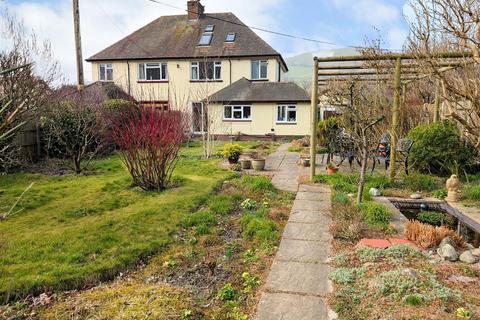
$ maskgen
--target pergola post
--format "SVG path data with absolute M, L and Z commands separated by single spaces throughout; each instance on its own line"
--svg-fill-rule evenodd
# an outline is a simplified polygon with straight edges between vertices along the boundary
M 402 61 L 401 57 L 397 57 L 396 60 L 394 82 L 394 92 L 392 114 L 391 130 L 390 137 L 391 135 L 390 154 L 390 177 L 391 181 L 394 181 L 396 177 L 396 153 L 398 138 L 398 129 L 400 106 L 401 84 L 401 67 Z
M 433 122 L 435 123 L 439 121 L 440 119 L 440 108 L 441 100 L 440 102 L 441 96 L 441 85 L 439 77 L 438 79 L 437 77 L 436 82 L 435 98 L 434 109 Z
M 316 156 L 317 150 L 316 146 L 317 142 L 316 135 L 317 119 L 318 97 L 319 86 L 318 83 L 318 69 L 319 65 L 318 60 L 315 56 L 314 60 L 313 75 L 312 82 L 311 105 L 311 119 L 310 142 L 310 181 L 313 181 L 314 177 L 316 173 Z

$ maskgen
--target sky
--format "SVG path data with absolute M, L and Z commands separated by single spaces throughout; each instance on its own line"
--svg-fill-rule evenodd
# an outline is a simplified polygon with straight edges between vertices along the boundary
M 407 0 L 202 0 L 207 12 L 233 12 L 247 25 L 338 44 L 335 46 L 284 37 L 258 31 L 256 32 L 275 49 L 287 57 L 306 52 L 325 52 L 325 50 L 365 45 L 367 39 L 382 38 L 384 49 L 400 50 L 408 34 L 408 26 L 403 15 L 407 10 Z M 186 0 L 159 0 L 163 5 L 146 0 L 80 0 L 80 6 L 83 55 L 86 59 L 162 15 L 184 14 L 184 11 L 164 5 L 168 4 L 186 9 Z M 0 0 L 0 10 L 7 10 L 22 20 L 28 29 L 33 29 L 40 39 L 48 39 L 51 43 L 54 54 L 68 82 L 75 82 L 75 52 L 73 32 L 72 0 Z M 85 75 L 87 81 L 91 79 L 91 66 L 85 62 Z M 5 41 L 1 39 L 0 50 L 4 49 Z

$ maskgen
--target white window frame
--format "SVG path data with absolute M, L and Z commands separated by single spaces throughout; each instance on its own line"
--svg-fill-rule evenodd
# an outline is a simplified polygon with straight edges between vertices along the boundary
M 113 64 L 100 64 L 99 67 L 99 80 L 103 82 L 112 82 L 113 80 Z M 112 71 L 111 72 L 111 79 L 108 79 L 108 70 Z M 103 74 L 102 73 L 102 68 L 104 69 Z
M 154 62 L 146 62 L 144 63 L 139 63 L 138 66 L 138 80 L 141 81 L 151 82 L 162 81 L 168 81 L 168 64 L 166 63 Z M 160 72 L 160 79 L 147 79 L 147 69 L 157 69 L 155 68 L 159 68 Z M 140 70 L 143 66 L 143 76 L 141 71 Z M 165 66 L 165 71 L 164 69 Z
M 251 80 L 268 80 L 268 60 L 252 60 L 251 63 L 252 64 L 251 69 Z M 254 71 L 254 64 L 257 63 L 258 63 L 258 78 L 254 78 L 253 69 Z M 261 71 L 262 69 L 262 65 L 265 65 L 266 69 L 266 73 L 265 77 L 262 77 Z
M 221 81 L 222 79 L 222 62 L 220 61 L 193 61 L 195 62 L 191 62 L 190 75 L 190 79 L 193 81 Z M 207 63 L 213 63 L 213 78 L 211 79 L 207 78 L 208 73 L 206 69 L 204 73 L 205 75 L 205 79 L 201 79 L 200 76 L 200 63 L 204 63 L 205 67 Z M 219 71 L 220 77 L 217 77 L 217 69 L 219 69 Z M 196 75 L 196 77 L 194 77 L 194 72 Z
M 226 121 L 251 121 L 252 119 L 252 106 L 250 105 L 224 105 L 223 112 L 223 120 Z M 229 118 L 228 119 L 225 115 L 227 107 L 231 109 L 231 117 Z M 247 117 L 245 117 L 245 108 L 249 108 L 250 110 L 250 115 Z M 234 117 L 234 113 L 240 111 L 241 113 L 241 118 L 236 118 Z
M 298 115 L 297 106 L 292 104 L 288 104 L 288 105 L 283 104 L 277 106 L 276 123 L 285 124 L 296 124 Z M 295 120 L 289 120 L 288 117 L 288 112 L 290 111 L 295 111 Z M 283 120 L 278 119 L 280 118 L 280 110 L 282 109 L 286 109 L 284 111 L 285 116 Z

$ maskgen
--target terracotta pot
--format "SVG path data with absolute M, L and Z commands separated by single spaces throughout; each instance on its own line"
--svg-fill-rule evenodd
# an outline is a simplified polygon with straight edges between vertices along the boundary
M 332 175 L 338 172 L 339 168 L 335 167 L 327 167 L 327 173 L 328 175 Z
M 252 161 L 250 160 L 244 160 L 240 161 L 242 169 L 246 170 L 251 169 L 252 165 Z
M 265 159 L 253 159 L 252 162 L 253 169 L 257 171 L 261 171 L 264 170 L 265 166 Z

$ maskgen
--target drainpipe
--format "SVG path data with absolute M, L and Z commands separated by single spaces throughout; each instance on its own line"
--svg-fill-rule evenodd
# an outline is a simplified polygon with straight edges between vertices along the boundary
M 128 86 L 128 95 L 131 96 L 131 87 L 130 70 L 130 65 L 128 59 L 127 62 L 127 76 L 128 80 L 127 78 L 128 84 L 127 84 Z
M 232 84 L 232 64 L 230 56 L 228 59 L 230 68 L 228 69 L 230 69 L 229 74 L 229 84 Z

